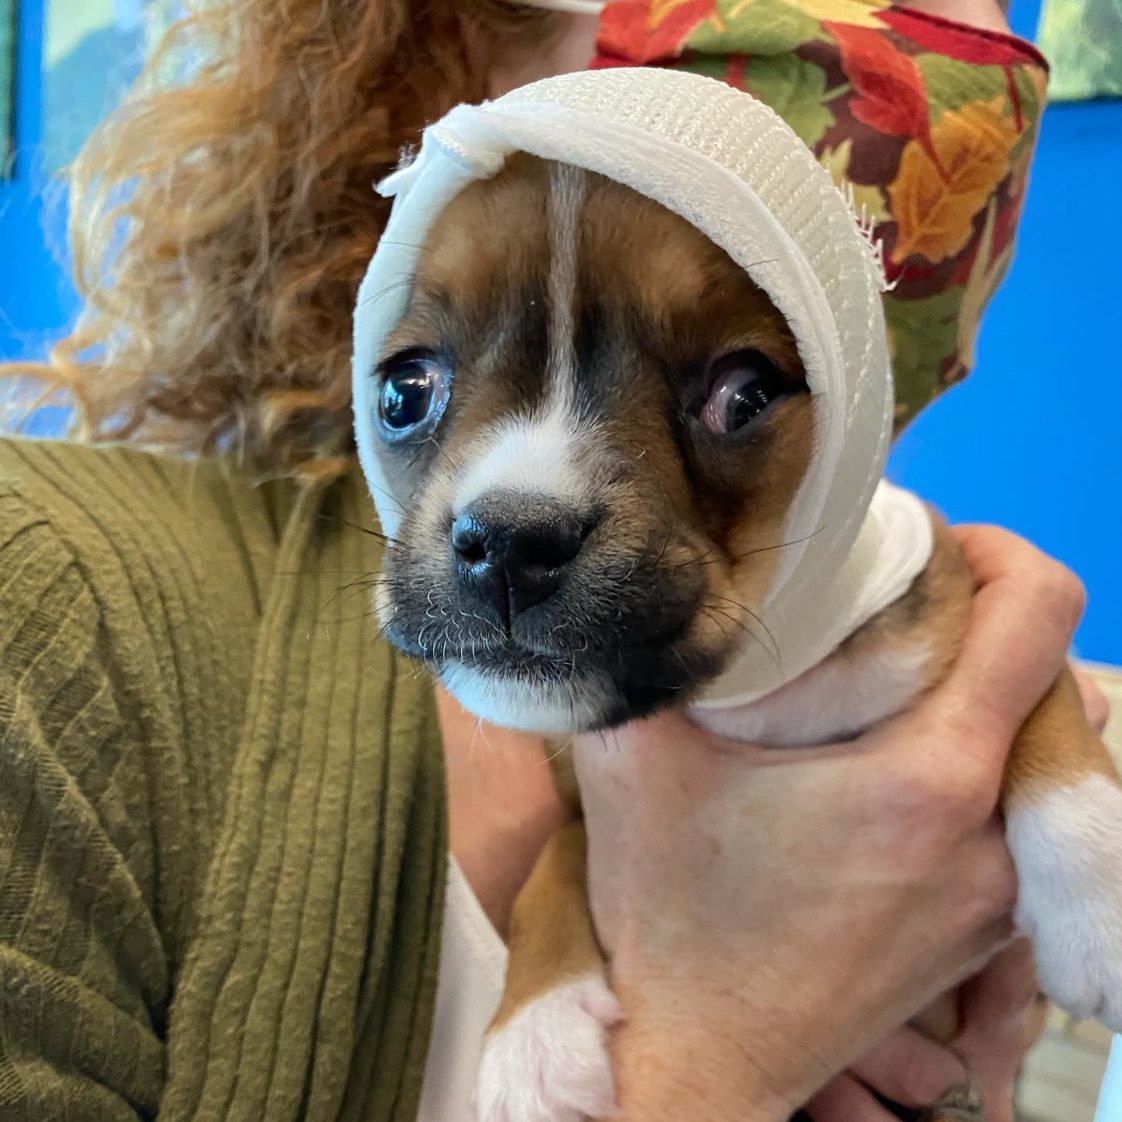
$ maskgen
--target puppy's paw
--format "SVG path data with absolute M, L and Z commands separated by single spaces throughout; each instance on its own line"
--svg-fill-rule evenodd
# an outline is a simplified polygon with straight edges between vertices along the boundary
M 601 975 L 590 974 L 555 988 L 522 1007 L 510 1019 L 487 1035 L 476 1090 L 477 1122 L 577 1122 L 586 1117 L 600 1118 L 616 1113 L 613 1082 L 609 1060 L 607 1032 L 621 1017 L 618 1003 Z
M 1096 1018 L 1115 1032 L 1122 1032 L 1122 789 L 1112 777 L 1094 775 L 1025 805 L 1012 807 L 1008 815 L 1008 838 L 1019 875 L 1019 893 L 1016 917 L 1019 928 L 1033 939 L 1042 990 L 1057 1004 L 1079 1018 Z

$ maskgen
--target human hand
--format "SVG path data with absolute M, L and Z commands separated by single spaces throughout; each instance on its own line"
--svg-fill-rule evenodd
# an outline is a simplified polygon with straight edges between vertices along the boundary
M 1073 672 L 1083 703 L 1086 714 L 1089 722 L 1096 731 L 1101 734 L 1109 721 L 1110 711 L 1109 701 L 1093 678 L 1085 672 L 1076 668 Z
M 1006 754 L 1017 730 L 1060 671 L 1083 602 L 1078 584 L 1066 570 L 1010 534 L 977 527 L 958 532 L 979 584 L 965 649 L 951 676 L 914 710 L 849 744 L 812 752 L 770 752 L 716 739 L 674 715 L 627 726 L 606 743 L 587 738 L 576 746 L 590 852 L 590 894 L 598 931 L 613 960 L 613 984 L 628 1017 L 614 1044 L 623 1117 L 728 1117 L 780 1120 L 937 995 L 977 972 L 1012 935 L 1013 871 L 994 812 Z
M 894 1117 L 878 1103 L 871 1091 L 896 1104 L 915 1107 L 935 1102 L 947 1087 L 969 1079 L 983 1095 L 991 1122 L 1013 1122 L 1013 1084 L 1026 1052 L 1040 1036 L 1047 1003 L 1038 999 L 1031 947 L 1021 940 L 997 956 L 978 976 L 967 981 L 952 997 L 962 1021 L 961 1031 L 950 1041 L 942 1045 L 912 1027 L 901 1026 L 815 1096 L 806 1112 L 817 1122 L 886 1122 Z M 1091 676 L 1075 669 L 1089 723 L 1101 734 L 1109 717 L 1109 703 Z
M 804 1110 L 814 1122 L 896 1122 L 897 1116 L 879 1103 L 872 1090 L 894 1103 L 913 1108 L 927 1107 L 939 1100 L 951 1086 L 968 1084 L 980 1093 L 985 1104 L 987 1122 L 1013 1122 L 1013 1085 L 1025 1052 L 1040 1035 L 1045 1005 L 1038 1000 L 1031 945 L 1021 938 L 995 956 L 979 974 L 965 982 L 953 996 L 961 1027 L 952 1039 L 941 1045 L 911 1026 L 898 1028 L 812 1098 Z
M 895 1117 L 878 1103 L 871 1091 L 894 1103 L 918 1108 L 936 1101 L 946 1088 L 969 1079 L 984 1097 L 989 1122 L 1013 1122 L 1013 1084 L 1026 1052 L 1039 1037 L 1047 1004 L 1038 999 L 1031 947 L 1021 940 L 995 958 L 978 976 L 969 980 L 952 996 L 961 1019 L 961 1029 L 954 1039 L 941 1045 L 910 1026 L 901 1026 L 815 1096 L 806 1112 L 817 1122 L 886 1122 Z M 1108 722 L 1111 706 L 1091 675 L 1074 668 L 1088 721 L 1100 734 Z

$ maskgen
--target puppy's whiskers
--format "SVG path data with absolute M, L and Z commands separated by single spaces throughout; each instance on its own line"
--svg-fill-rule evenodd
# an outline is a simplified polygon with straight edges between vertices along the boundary
M 418 245 L 414 243 L 398 240 L 391 240 L 383 237 L 379 239 L 379 245 L 390 245 L 412 249 L 421 253 L 426 253 L 426 247 L 422 245 Z
M 338 618 L 331 620 L 322 617 L 337 602 L 349 599 L 356 595 L 367 593 L 377 588 L 388 584 L 388 578 L 376 573 L 366 573 L 338 587 L 321 608 L 318 623 L 333 623 L 352 622 L 365 616 L 374 614 L 375 609 L 371 608 L 357 617 Z
M 366 592 L 389 584 L 389 579 L 382 575 L 374 573 L 368 573 L 354 579 L 338 587 L 332 597 L 328 602 L 328 607 L 336 599 L 352 591 Z
M 712 612 L 727 620 L 753 639 L 765 652 L 777 669 L 782 670 L 782 661 L 781 654 L 773 634 L 761 618 L 749 609 L 726 597 L 715 597 L 716 600 L 727 602 L 744 612 L 764 630 L 769 642 L 765 642 L 764 638 L 745 620 L 737 617 L 733 612 L 717 603 L 706 601 L 701 606 L 701 610 L 716 624 Z
M 482 718 L 477 717 L 468 749 L 468 763 L 473 762 L 474 758 L 476 740 L 478 739 L 482 741 L 486 749 L 490 752 L 494 752 L 493 746 L 488 742 L 485 731 L 485 724 Z
M 787 548 L 810 541 L 827 528 L 823 525 L 811 533 L 800 538 L 772 545 L 755 548 L 732 556 L 732 560 L 737 562 L 761 554 Z
M 430 435 L 427 439 L 426 443 L 430 443 L 444 459 L 454 473 L 459 470 L 457 464 L 448 454 L 435 436 Z
M 557 759 L 575 743 L 576 735 L 574 734 L 553 752 L 546 755 L 540 763 L 547 766 Z
M 399 513 L 403 515 L 407 513 L 405 509 L 397 498 L 390 492 L 386 489 L 375 484 L 367 478 L 367 486 L 376 491 L 394 505 Z
M 360 302 L 360 306 L 363 306 L 374 303 L 393 292 L 405 288 L 410 287 L 414 284 L 414 279 L 411 275 L 390 285 Z
M 725 559 L 715 545 L 696 557 L 690 557 L 674 565 L 674 568 L 680 569 L 696 565 L 700 567 L 713 564 L 723 564 Z
M 729 604 L 748 615 L 764 631 L 771 643 L 776 664 L 780 665 L 781 660 L 778 645 L 774 635 L 761 616 L 746 605 L 734 599 L 724 596 L 717 596 L 716 599 Z
M 389 548 L 397 547 L 401 544 L 398 539 L 379 530 L 375 530 L 337 515 L 325 513 L 321 513 L 318 517 L 323 521 L 334 522 L 373 538 Z M 406 513 L 402 507 L 401 513 Z

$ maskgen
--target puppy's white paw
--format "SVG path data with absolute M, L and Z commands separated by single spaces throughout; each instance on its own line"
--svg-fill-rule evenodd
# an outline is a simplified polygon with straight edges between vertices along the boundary
M 607 1030 L 621 1018 L 618 1003 L 600 974 L 589 974 L 549 991 L 519 1010 L 511 1019 L 486 1037 L 476 1090 L 476 1110 L 478 1122 L 580 1122 L 581 1118 L 610 1116 L 616 1112 L 613 1081 L 609 1061 Z
M 1039 800 L 1010 810 L 1007 823 L 1009 844 L 1018 870 L 1019 892 L 1016 917 L 1019 929 L 1033 938 L 1041 987 L 1053 1001 L 1077 1017 L 1094 1017 L 1116 1032 L 1122 1032 L 1122 788 L 1106 776 L 1094 775 L 1071 787 L 1056 790 Z

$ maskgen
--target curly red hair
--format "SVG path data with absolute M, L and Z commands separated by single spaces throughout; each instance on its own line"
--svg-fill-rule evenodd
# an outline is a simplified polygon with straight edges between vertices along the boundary
M 41 366 L 8 367 L 8 373 L 30 375 L 76 404 L 81 434 L 90 439 L 130 439 L 177 454 L 210 454 L 233 447 L 264 470 L 318 478 L 338 472 L 350 461 L 349 370 L 351 309 L 361 277 L 388 215 L 388 204 L 371 190 L 423 127 L 456 103 L 484 98 L 486 77 L 501 55 L 548 32 L 551 15 L 497 0 L 210 0 L 171 29 L 131 96 L 93 135 L 69 172 L 71 242 L 76 282 L 85 307 L 76 326 Z M 199 59 L 186 80 L 171 80 L 192 59 Z

